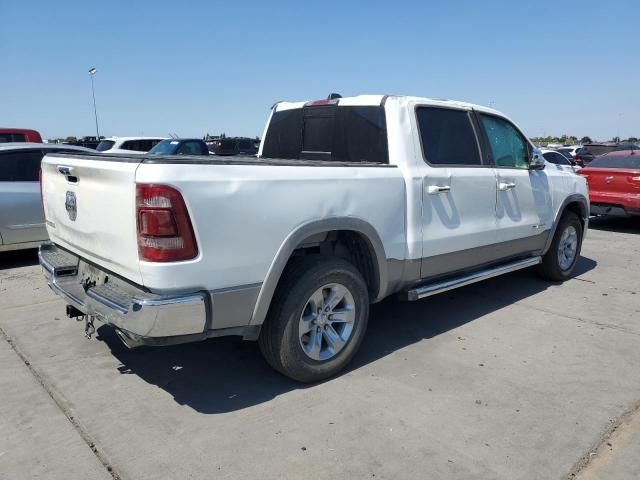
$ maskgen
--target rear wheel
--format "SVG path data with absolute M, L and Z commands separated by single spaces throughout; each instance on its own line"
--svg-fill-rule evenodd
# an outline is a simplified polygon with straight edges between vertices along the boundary
M 319 381 L 335 374 L 345 367 L 359 348 L 367 327 L 369 307 L 368 290 L 360 272 L 350 263 L 339 258 L 315 257 L 301 258 L 288 267 L 279 285 L 266 321 L 262 328 L 259 340 L 261 351 L 270 365 L 288 377 L 303 382 Z
M 554 281 L 562 281 L 570 277 L 574 269 L 580 254 L 583 231 L 582 225 L 577 215 L 570 211 L 566 211 L 561 218 L 555 233 L 551 246 L 543 258 L 540 268 L 540 272 L 544 278 Z

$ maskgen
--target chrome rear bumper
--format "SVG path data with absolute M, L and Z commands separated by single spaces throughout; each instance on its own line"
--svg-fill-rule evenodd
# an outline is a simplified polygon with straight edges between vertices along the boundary
M 101 322 L 115 327 L 123 341 L 130 347 L 143 344 L 157 345 L 187 342 L 207 338 L 208 296 L 205 292 L 192 292 L 181 294 L 163 295 L 155 294 L 88 263 L 79 257 L 50 243 L 44 243 L 39 250 L 39 260 L 49 284 L 53 291 L 86 315 L 92 316 Z

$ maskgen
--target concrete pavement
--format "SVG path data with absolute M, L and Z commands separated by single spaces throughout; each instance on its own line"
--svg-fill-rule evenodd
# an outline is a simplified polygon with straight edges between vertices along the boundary
M 526 270 L 413 303 L 401 303 L 391 299 L 373 307 L 369 332 L 351 368 L 345 374 L 315 386 L 301 386 L 275 373 L 263 362 L 256 345 L 231 338 L 214 339 L 197 344 L 127 351 L 107 328 L 99 328 L 97 341 L 83 338 L 81 325 L 64 317 L 64 303 L 48 291 L 32 253 L 0 256 L 0 326 L 22 358 L 0 337 L 2 365 L 10 365 L 0 373 L 1 431 L 11 433 L 0 437 L 0 478 L 32 478 L 35 471 L 43 478 L 101 478 L 144 479 L 167 478 L 336 478 L 530 479 L 569 478 L 638 478 L 640 435 L 637 404 L 640 399 L 640 268 L 640 223 L 597 219 L 585 242 L 576 278 L 561 285 L 548 284 Z M 19 431 L 24 420 L 40 433 L 31 441 Z

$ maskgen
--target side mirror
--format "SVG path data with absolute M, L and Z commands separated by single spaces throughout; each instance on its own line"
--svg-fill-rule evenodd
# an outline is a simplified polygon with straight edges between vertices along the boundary
M 544 169 L 546 164 L 543 156 L 541 153 L 534 151 L 531 158 L 529 165 L 529 169 L 532 170 L 540 170 Z

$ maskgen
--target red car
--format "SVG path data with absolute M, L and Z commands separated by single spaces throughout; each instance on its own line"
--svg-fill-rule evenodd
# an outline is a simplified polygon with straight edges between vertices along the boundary
M 35 130 L 30 129 L 8 128 L 0 128 L 0 143 L 19 142 L 42 143 L 42 138 L 39 132 Z
M 586 167 L 577 172 L 585 177 L 589 187 L 590 206 L 591 215 L 640 216 L 640 150 L 624 150 L 611 152 L 597 157 Z

